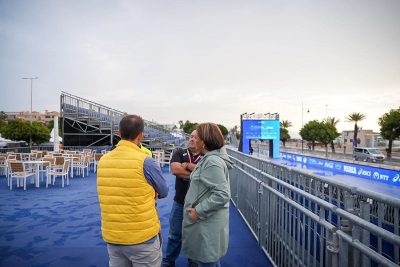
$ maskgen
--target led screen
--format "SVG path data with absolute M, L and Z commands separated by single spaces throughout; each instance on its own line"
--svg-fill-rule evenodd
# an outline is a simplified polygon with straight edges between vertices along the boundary
M 277 120 L 243 120 L 243 131 L 244 137 L 245 139 L 268 140 L 275 140 L 279 139 L 280 127 L 280 122 Z

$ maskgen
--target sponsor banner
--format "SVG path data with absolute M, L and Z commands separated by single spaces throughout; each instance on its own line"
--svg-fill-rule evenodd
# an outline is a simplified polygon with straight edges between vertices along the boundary
M 307 156 L 288 153 L 286 152 L 281 152 L 282 159 L 298 162 L 303 164 L 303 168 L 307 168 L 311 167 L 335 172 L 367 179 L 375 180 L 381 182 L 395 185 L 400 186 L 400 171 L 391 170 L 380 168 L 361 165 L 344 162 L 329 160 Z

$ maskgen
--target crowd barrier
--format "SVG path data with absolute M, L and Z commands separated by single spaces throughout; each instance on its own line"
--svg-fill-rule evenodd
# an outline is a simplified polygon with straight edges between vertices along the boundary
M 343 184 L 325 181 L 322 177 L 266 160 L 253 157 L 228 148 L 228 153 L 234 162 L 234 167 L 230 173 L 230 180 L 232 200 L 252 231 L 261 246 L 269 258 L 278 266 L 399 266 L 400 239 L 399 235 L 400 223 L 399 219 L 400 199 L 389 197 Z

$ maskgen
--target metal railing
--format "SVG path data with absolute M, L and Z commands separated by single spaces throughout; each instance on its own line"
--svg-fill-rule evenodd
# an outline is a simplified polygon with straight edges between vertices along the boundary
M 33 146 L 30 148 L 31 147 L 26 147 L 4 148 L 0 148 L 0 154 L 9 152 L 18 153 L 30 153 L 32 149 L 33 150 L 48 151 L 54 151 L 53 146 Z M 83 151 L 85 149 L 91 149 L 100 152 L 105 150 L 108 151 L 112 150 L 113 146 L 63 146 L 63 150 Z M 159 150 L 173 151 L 178 147 L 168 144 L 165 145 L 161 144 L 152 144 L 146 147 L 152 151 Z
M 14 147 L 4 148 L 0 148 L 0 154 L 3 153 L 11 152 L 16 153 L 30 153 L 32 149 L 33 150 L 42 150 L 53 151 L 53 146 L 32 146 L 31 148 L 27 146 L 25 147 Z
M 235 165 L 230 178 L 232 200 L 250 227 L 264 251 L 277 266 L 399 266 L 400 239 L 399 234 L 399 217 L 400 199 L 393 198 L 342 184 L 326 181 L 321 177 L 265 160 L 255 158 L 233 150 L 227 149 Z

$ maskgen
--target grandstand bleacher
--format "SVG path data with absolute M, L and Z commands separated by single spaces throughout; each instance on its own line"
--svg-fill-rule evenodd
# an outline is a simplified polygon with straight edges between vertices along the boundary
M 60 99 L 60 103 L 63 133 L 63 146 L 108 146 L 112 147 L 116 145 L 120 139 L 118 135 L 119 121 L 128 113 L 111 108 L 77 96 L 62 91 Z M 185 145 L 187 135 L 178 136 L 161 125 L 145 120 L 145 137 L 143 141 L 150 147 L 181 146 Z

